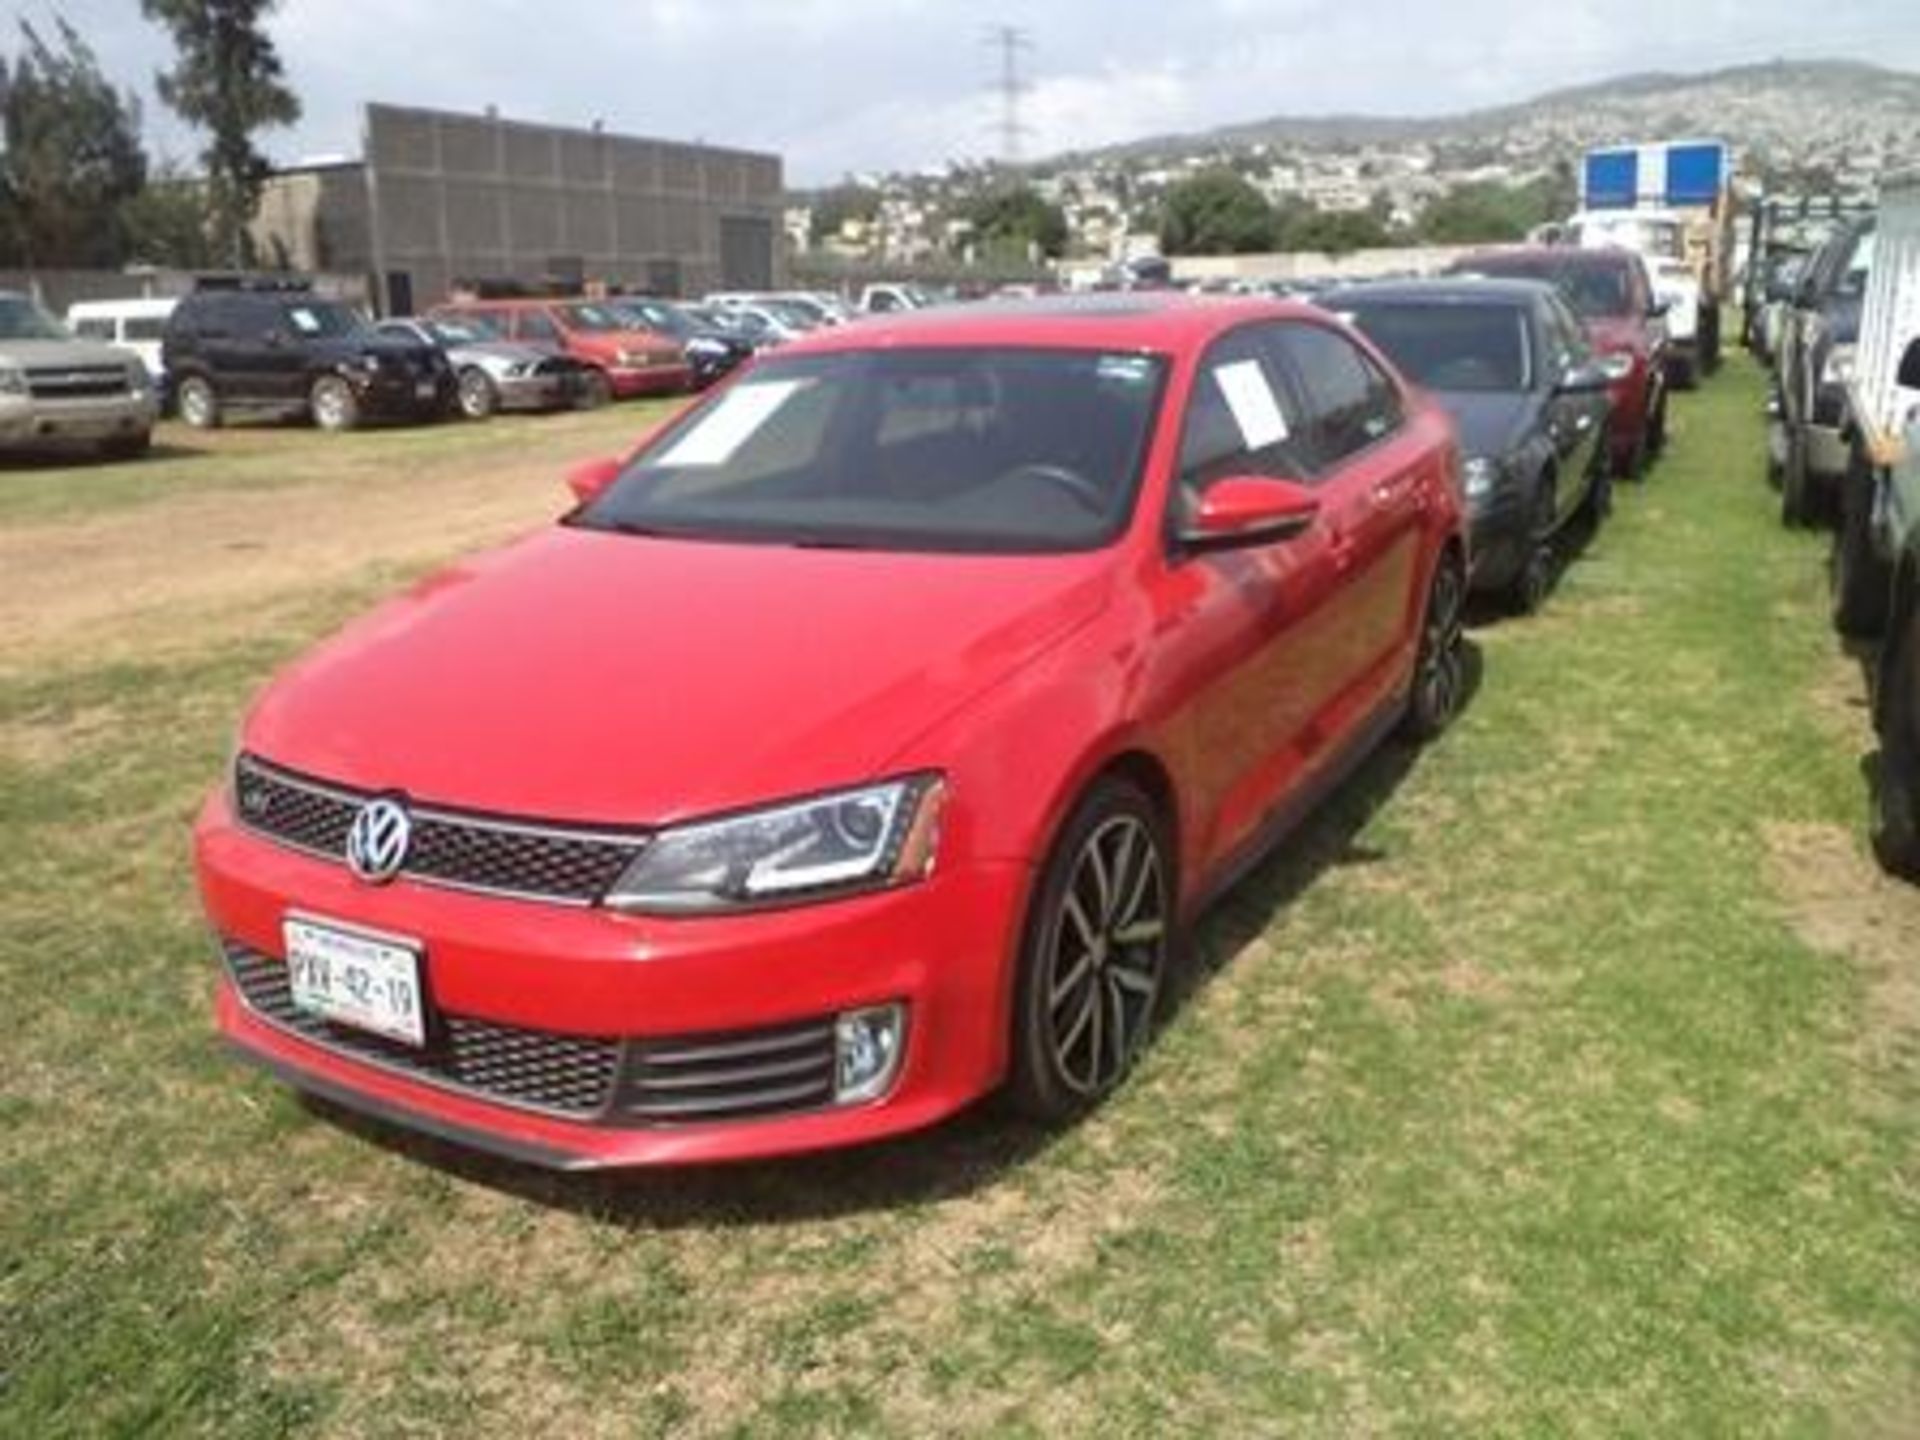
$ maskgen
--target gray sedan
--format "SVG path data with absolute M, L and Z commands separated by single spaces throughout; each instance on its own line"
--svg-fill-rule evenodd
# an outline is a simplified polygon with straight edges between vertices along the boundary
M 435 319 L 409 318 L 385 320 L 377 328 L 382 332 L 412 338 L 443 349 L 458 378 L 458 405 L 468 418 L 483 419 L 498 410 L 548 410 L 588 402 L 584 367 L 558 349 L 508 339 L 478 319 L 464 317 Z

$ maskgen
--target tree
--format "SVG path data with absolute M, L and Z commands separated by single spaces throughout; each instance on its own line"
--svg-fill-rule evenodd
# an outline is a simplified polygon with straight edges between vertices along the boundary
M 165 168 L 160 174 L 149 176 L 146 186 L 123 203 L 119 211 L 127 262 L 186 269 L 204 268 L 217 263 L 209 232 L 205 184 Z
M 838 236 L 845 223 L 853 219 L 869 225 L 878 216 L 881 196 L 875 189 L 847 181 L 817 195 L 811 207 L 809 230 L 812 241 L 817 244 Z
M 1016 251 L 1023 260 L 1031 246 L 1047 257 L 1057 257 L 1064 252 L 1068 237 L 1067 221 L 1061 207 L 1049 203 L 1029 186 L 997 189 L 975 200 L 965 211 L 975 235 L 990 252 Z
M 0 154 L 0 258 L 31 266 L 101 267 L 120 263 L 123 245 L 118 208 L 145 184 L 146 160 L 138 139 L 138 102 L 114 89 L 101 73 L 91 48 L 67 21 L 56 17 L 57 44 L 50 44 L 26 21 L 19 22 L 24 51 L 10 67 L 0 58 L 0 134 L 4 134 L 4 154 Z
M 269 168 L 251 137 L 261 128 L 293 124 L 302 113 L 298 99 L 283 82 L 283 65 L 261 22 L 276 0 L 141 0 L 144 14 L 169 29 L 178 54 L 174 67 L 156 78 L 161 99 L 188 123 L 207 132 L 211 140 L 203 154 L 207 175 L 207 204 L 216 253 L 234 265 L 246 265 L 251 250 L 247 229 Z
M 1274 249 L 1276 228 L 1273 208 L 1253 185 L 1230 170 L 1209 170 L 1175 184 L 1167 189 L 1162 204 L 1159 230 L 1162 253 L 1169 255 L 1256 253 Z
M 1520 240 L 1536 225 L 1565 217 L 1569 210 L 1562 178 L 1550 176 L 1519 187 L 1483 182 L 1458 185 L 1432 202 L 1419 219 L 1418 232 L 1423 240 L 1439 244 L 1465 244 Z

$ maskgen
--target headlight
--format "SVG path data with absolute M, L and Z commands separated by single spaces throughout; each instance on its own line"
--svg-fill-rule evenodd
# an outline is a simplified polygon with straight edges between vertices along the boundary
M 27 394 L 27 387 L 24 370 L 17 366 L 0 364 L 0 394 Z
M 1462 467 L 1462 474 L 1464 493 L 1469 500 L 1482 499 L 1491 494 L 1501 478 L 1502 471 L 1499 461 L 1485 457 L 1475 457 L 1467 460 Z
M 1851 344 L 1835 344 L 1830 348 L 1822 367 L 1821 381 L 1823 385 L 1838 386 L 1847 384 L 1853 376 L 1855 356 L 1855 346 Z
M 1634 358 L 1630 353 L 1617 352 L 1603 355 L 1599 361 L 1600 367 L 1610 382 L 1616 383 L 1628 377 L 1634 368 Z
M 619 364 L 629 367 L 642 367 L 651 363 L 652 357 L 649 352 L 641 350 L 622 349 L 617 352 L 616 360 Z
M 771 904 L 801 902 L 918 880 L 932 871 L 946 786 L 937 776 L 917 776 L 664 830 L 654 837 L 609 892 L 605 904 L 616 909 L 673 913 L 709 912 Z

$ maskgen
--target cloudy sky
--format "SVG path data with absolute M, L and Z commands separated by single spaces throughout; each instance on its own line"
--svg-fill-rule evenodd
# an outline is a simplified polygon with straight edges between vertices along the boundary
M 358 152 L 358 106 L 370 99 L 477 111 L 492 103 L 509 116 L 743 145 L 783 153 L 792 183 L 815 184 L 858 169 L 911 168 L 996 152 L 995 57 L 984 37 L 990 22 L 1018 24 L 1032 37 L 1023 110 L 1029 154 L 1288 113 L 1434 114 L 1524 98 L 1545 89 L 1643 69 L 1693 69 L 1772 58 L 1852 57 L 1920 71 L 1920 35 L 1911 0 L 1688 0 L 1168 0 L 414 0 L 283 0 L 269 25 L 306 109 L 298 127 L 262 138 L 277 161 Z M 151 76 L 169 57 L 167 39 L 140 15 L 138 0 L 0 0 L 0 11 L 41 23 L 58 9 L 90 39 L 112 76 L 143 92 L 149 144 L 164 155 L 190 157 L 198 143 L 151 95 Z

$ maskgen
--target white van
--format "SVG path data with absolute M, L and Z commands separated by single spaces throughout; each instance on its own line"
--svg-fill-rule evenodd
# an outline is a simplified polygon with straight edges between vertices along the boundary
M 76 338 L 120 346 L 138 354 L 157 385 L 162 375 L 161 341 L 168 319 L 178 302 L 177 297 L 160 297 L 78 302 L 70 306 L 66 314 L 66 326 Z

